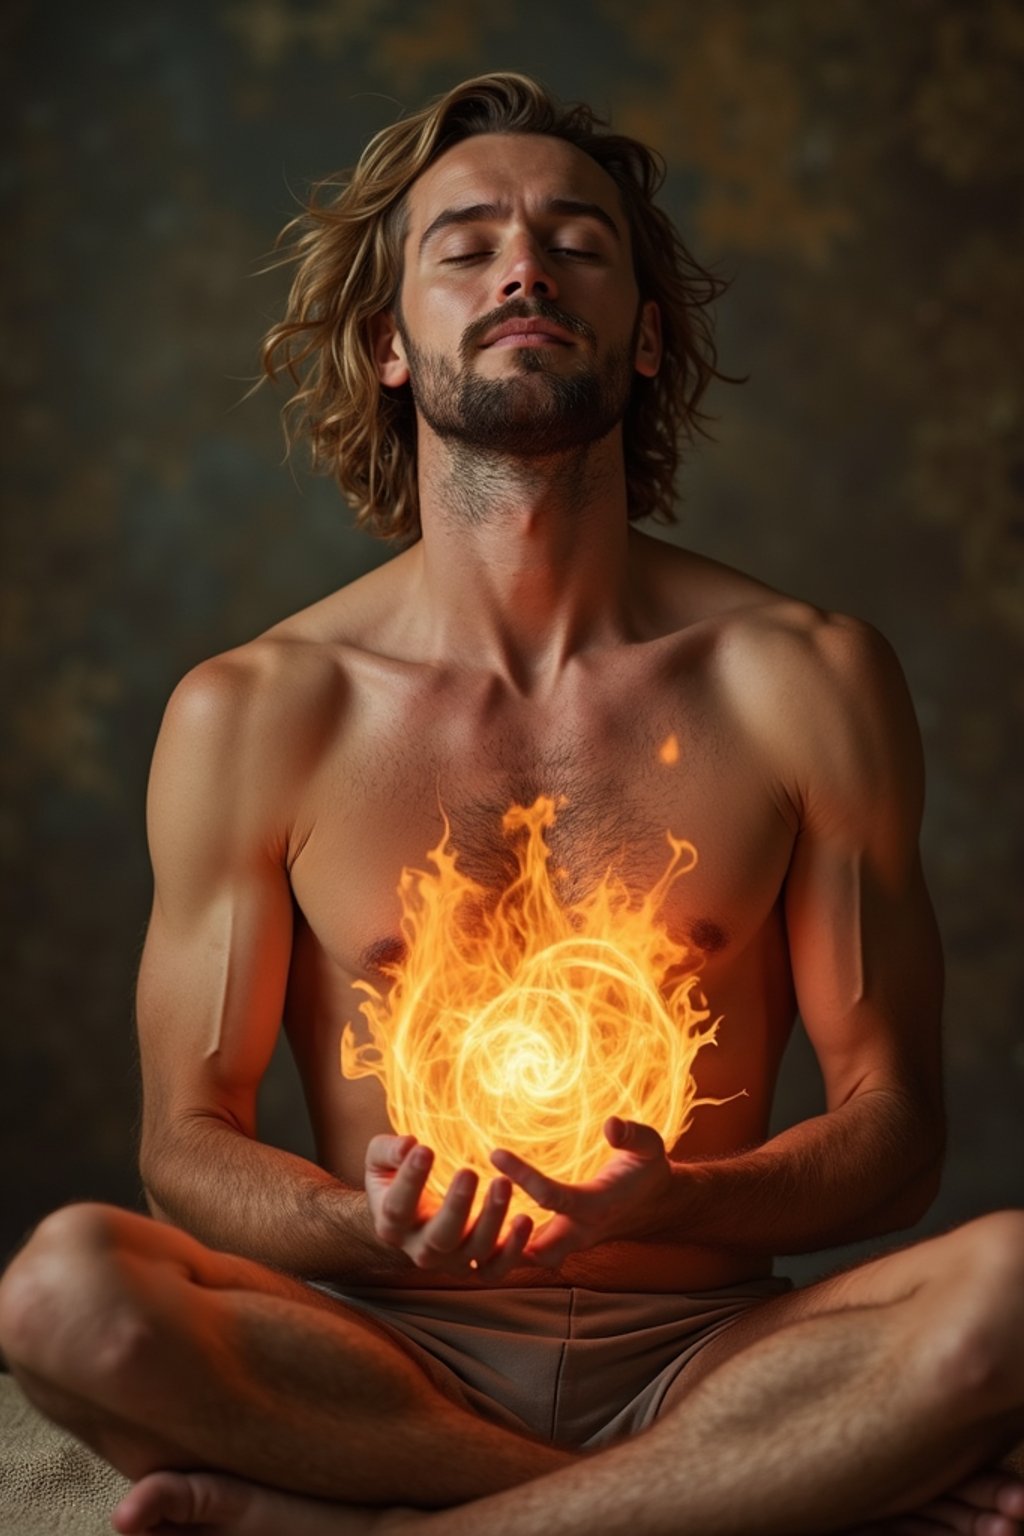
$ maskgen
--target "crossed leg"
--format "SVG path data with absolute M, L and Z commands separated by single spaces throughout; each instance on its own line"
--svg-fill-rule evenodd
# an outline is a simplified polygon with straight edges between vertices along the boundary
M 16 1377 L 35 1404 L 135 1481 L 154 1469 L 213 1467 L 294 1492 L 375 1505 L 441 1506 L 476 1498 L 558 1468 L 570 1454 L 485 1421 L 442 1394 L 386 1330 L 327 1296 L 250 1260 L 213 1251 L 178 1229 L 117 1208 L 78 1204 L 45 1219 L 0 1282 L 0 1344 Z
M 306 1305 L 279 1294 L 244 1296 L 260 1267 L 213 1255 L 176 1233 L 189 1251 L 143 1283 L 134 1251 L 119 1259 L 120 1324 L 112 1326 L 107 1272 L 107 1321 L 78 1354 L 87 1374 L 103 1341 L 94 1389 L 67 1364 L 77 1351 L 66 1338 L 48 1355 L 44 1339 L 62 1331 L 54 1310 L 62 1288 L 51 1284 L 49 1307 L 18 1302 L 15 1270 L 0 1297 L 0 1334 L 30 1390 L 35 1379 L 117 1416 L 117 1426 L 91 1424 L 92 1442 L 133 1477 L 150 1468 L 210 1464 L 320 1498 L 300 1499 L 215 1475 L 166 1473 L 144 1478 L 120 1508 L 118 1530 L 160 1532 L 192 1525 L 243 1536 L 323 1536 L 401 1530 L 409 1536 L 583 1536 L 598 1528 L 607 1536 L 737 1536 L 820 1536 L 916 1510 L 1004 1451 L 1024 1434 L 1024 1214 L 1004 1212 L 762 1305 L 714 1341 L 676 1387 L 652 1429 L 607 1451 L 575 1458 L 482 1423 L 426 1390 L 418 1373 L 384 1369 L 377 1336 L 350 1327 L 321 1370 L 296 1371 L 287 1344 Z M 221 1265 L 221 1302 L 198 1304 L 198 1324 L 186 1317 L 200 1264 Z M 123 1419 L 137 1417 L 154 1440 L 126 1446 Z M 47 1295 L 43 1223 L 33 1268 Z M 420 1509 L 360 1511 L 351 1505 L 386 1501 Z M 230 1341 L 218 1351 L 209 1329 L 212 1316 Z M 124 1212 L 83 1218 L 106 1230 Z M 319 1418 L 305 1399 L 310 1392 L 329 1402 Z M 289 1446 L 283 1459 L 269 1454 L 275 1437 Z M 20 1272 L 28 1285 L 30 1244 Z M 970 1536 L 990 1536 L 979 1522 Z

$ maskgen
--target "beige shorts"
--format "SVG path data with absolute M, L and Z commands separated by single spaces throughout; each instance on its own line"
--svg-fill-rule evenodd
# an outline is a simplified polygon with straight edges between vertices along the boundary
M 715 1290 L 683 1294 L 603 1292 L 577 1287 L 501 1288 L 482 1291 L 357 1288 L 314 1281 L 315 1287 L 368 1316 L 391 1333 L 445 1395 L 488 1420 L 572 1449 L 594 1448 L 637 1433 L 655 1421 L 668 1387 L 709 1342 L 755 1305 L 792 1289 L 790 1279 L 772 1277 Z

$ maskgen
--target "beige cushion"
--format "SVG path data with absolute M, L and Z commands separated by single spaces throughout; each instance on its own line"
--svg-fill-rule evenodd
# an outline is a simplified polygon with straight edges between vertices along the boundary
M 55 1426 L 33 1408 L 11 1376 L 0 1373 L 0 1536 L 112 1536 L 110 1513 L 130 1486 L 127 1480 L 75 1438 Z

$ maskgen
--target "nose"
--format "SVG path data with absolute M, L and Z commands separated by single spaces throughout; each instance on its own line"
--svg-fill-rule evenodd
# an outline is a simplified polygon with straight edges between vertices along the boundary
M 544 297 L 554 300 L 558 295 L 557 283 L 545 259 L 545 254 L 532 238 L 524 238 L 515 242 L 502 269 L 499 281 L 498 298 L 499 302 L 515 297 Z

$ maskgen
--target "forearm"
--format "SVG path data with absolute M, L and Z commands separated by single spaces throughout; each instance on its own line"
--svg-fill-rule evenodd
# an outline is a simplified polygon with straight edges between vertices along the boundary
M 214 1248 L 244 1255 L 287 1273 L 306 1278 L 328 1277 L 354 1284 L 401 1283 L 411 1266 L 403 1253 L 380 1242 L 374 1232 L 364 1193 L 345 1185 L 313 1163 L 281 1149 L 262 1144 L 220 1120 L 205 1116 L 174 1127 L 143 1153 L 142 1170 L 145 1189 L 153 1210 Z
M 861 1095 L 838 1108 L 788 1129 L 755 1150 L 729 1158 L 674 1163 L 672 1193 L 665 1205 L 665 1220 L 646 1234 L 761 1253 L 802 1253 L 863 1239 L 908 1226 L 918 1219 L 934 1196 L 941 1153 L 941 1130 L 913 1112 L 898 1095 L 881 1090 Z

